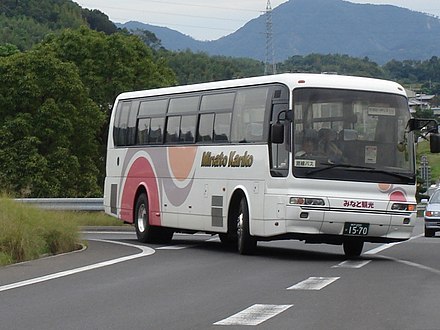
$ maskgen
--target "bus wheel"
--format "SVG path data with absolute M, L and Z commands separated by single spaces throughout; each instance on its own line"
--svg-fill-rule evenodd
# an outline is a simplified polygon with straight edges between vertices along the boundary
M 237 225 L 238 250 L 240 254 L 251 254 L 255 250 L 257 243 L 256 239 L 250 235 L 249 224 L 249 214 L 248 205 L 246 200 L 243 196 L 239 204 L 236 221 Z
M 435 231 L 431 229 L 429 229 L 425 227 L 424 232 L 424 236 L 427 237 L 433 237 L 435 235 Z
M 346 257 L 351 258 L 359 257 L 361 254 L 363 247 L 364 243 L 363 241 L 353 240 L 345 240 L 343 243 L 343 249 Z
M 148 202 L 145 193 L 141 193 L 136 201 L 135 212 L 135 225 L 136 233 L 138 241 L 143 242 L 141 243 L 146 243 L 151 241 L 151 228 L 149 224 L 148 207 Z

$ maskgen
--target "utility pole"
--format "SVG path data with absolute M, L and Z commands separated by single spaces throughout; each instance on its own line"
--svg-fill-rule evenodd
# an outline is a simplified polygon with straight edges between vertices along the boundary
M 270 0 L 267 0 L 266 11 L 265 13 L 266 17 L 266 48 L 265 65 L 264 74 L 267 75 L 272 74 L 276 74 L 276 68 L 274 52 L 273 38 L 272 25 L 272 9 L 271 5 Z

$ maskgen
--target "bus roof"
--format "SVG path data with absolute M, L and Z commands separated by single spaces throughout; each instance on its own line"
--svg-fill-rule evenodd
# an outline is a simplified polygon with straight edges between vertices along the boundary
M 399 84 L 395 82 L 386 80 L 371 78 L 352 76 L 348 76 L 333 74 L 290 73 L 254 77 L 195 84 L 169 87 L 123 93 L 118 96 L 118 99 L 128 99 L 141 97 L 167 95 L 171 94 L 204 91 L 227 88 L 251 86 L 273 83 L 280 83 L 285 85 L 292 89 L 295 88 L 331 88 L 370 91 L 374 91 L 404 95 L 406 97 L 405 89 Z

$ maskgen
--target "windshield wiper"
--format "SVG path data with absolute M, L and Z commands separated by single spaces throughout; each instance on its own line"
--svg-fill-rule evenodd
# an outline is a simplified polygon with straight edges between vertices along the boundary
M 335 168 L 345 168 L 357 170 L 364 170 L 368 172 L 371 172 L 384 174 L 391 175 L 398 178 L 403 179 L 410 180 L 414 179 L 414 175 L 407 175 L 403 174 L 384 170 L 366 166 L 354 165 L 343 163 L 336 163 L 322 162 L 321 165 L 329 165 L 326 167 L 324 167 L 308 171 L 306 174 L 309 175 L 315 174 L 320 172 L 329 170 Z
M 319 163 L 322 165 L 329 165 L 326 167 L 324 167 L 308 171 L 307 174 L 308 175 L 314 174 L 320 172 L 329 170 L 335 168 L 346 168 L 357 169 L 376 170 L 372 167 L 368 167 L 364 166 L 354 165 L 343 163 L 336 163 L 324 162 Z
M 368 171 L 371 171 L 369 172 L 380 173 L 390 175 L 391 175 L 398 178 L 402 179 L 411 180 L 415 178 L 415 175 L 408 175 L 400 173 L 392 172 L 384 170 L 378 169 L 374 169 L 374 168 Z

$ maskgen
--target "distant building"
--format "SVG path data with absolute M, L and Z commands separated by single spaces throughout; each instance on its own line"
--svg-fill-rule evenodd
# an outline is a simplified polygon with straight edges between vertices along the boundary
M 432 110 L 435 117 L 440 117 L 440 107 L 434 107 L 430 109 Z
M 412 113 L 416 111 L 417 107 L 419 109 L 433 109 L 435 108 L 431 108 L 431 103 L 435 96 L 436 95 L 416 94 L 415 92 L 407 90 L 408 99 L 410 110 Z M 440 111 L 440 108 L 436 108 L 434 109 L 439 109 Z M 435 111 L 434 114 L 436 114 Z

